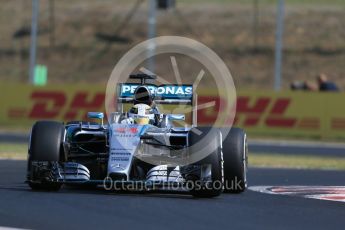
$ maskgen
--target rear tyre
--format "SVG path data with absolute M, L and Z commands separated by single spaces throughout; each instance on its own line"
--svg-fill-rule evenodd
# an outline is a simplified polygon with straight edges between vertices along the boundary
M 219 196 L 223 191 L 223 180 L 224 182 L 223 173 L 223 156 L 221 148 L 221 136 L 219 130 L 214 129 L 206 127 L 199 127 L 194 132 L 193 128 L 190 132 L 189 139 L 190 152 L 194 153 L 199 150 L 192 146 L 202 140 L 204 147 L 210 150 L 211 153 L 205 158 L 193 164 L 196 165 L 211 165 L 211 181 L 206 184 L 200 184 L 200 178 L 196 178 L 193 181 L 193 178 L 187 179 L 187 183 L 192 183 L 192 189 L 190 190 L 191 194 L 195 197 L 205 198 L 209 198 Z M 198 135 L 201 131 L 202 135 Z M 199 184 L 196 184 L 198 180 Z
M 239 193 L 244 192 L 247 186 L 247 179 L 246 175 L 247 171 L 247 164 L 248 158 L 247 154 L 248 150 L 247 145 L 247 140 L 245 132 L 239 128 L 231 128 L 229 133 L 223 141 L 223 145 L 224 169 L 224 192 L 233 193 Z
M 62 123 L 51 121 L 39 121 L 34 124 L 31 132 L 29 148 L 28 163 L 28 176 L 29 186 L 34 190 L 53 190 L 55 191 L 61 189 L 61 184 L 44 181 L 37 181 L 37 178 L 33 178 L 33 174 L 31 170 L 32 161 L 58 162 L 63 159 L 62 155 L 63 151 L 62 143 L 64 136 L 65 131 Z

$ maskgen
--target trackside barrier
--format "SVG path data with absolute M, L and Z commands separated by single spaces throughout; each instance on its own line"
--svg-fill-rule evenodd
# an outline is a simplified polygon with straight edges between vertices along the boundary
M 249 134 L 286 137 L 345 138 L 345 109 L 344 102 L 345 94 L 339 93 L 282 92 L 239 91 L 237 95 L 237 105 L 235 121 L 235 125 L 246 129 Z M 0 127 L 16 128 L 29 127 L 37 120 L 58 120 L 62 121 L 79 120 L 85 120 L 87 111 L 104 111 L 105 87 L 90 85 L 69 85 L 38 87 L 14 84 L 0 84 L 0 91 L 1 104 L 0 111 Z M 204 125 L 213 124 L 218 112 L 225 113 L 219 105 L 224 98 L 211 91 L 199 90 L 198 95 L 198 103 L 203 104 L 209 102 L 215 102 L 215 106 L 198 110 L 198 125 Z

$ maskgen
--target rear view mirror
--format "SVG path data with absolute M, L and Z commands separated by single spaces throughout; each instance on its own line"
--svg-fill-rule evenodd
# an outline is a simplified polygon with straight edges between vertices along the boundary
M 101 112 L 88 112 L 87 116 L 89 117 L 87 118 L 96 119 L 102 119 L 104 118 L 104 114 Z
M 87 117 L 91 119 L 101 119 L 101 125 L 103 126 L 104 113 L 100 112 L 88 112 Z
M 185 119 L 185 115 L 183 114 L 168 114 L 167 117 L 169 121 L 184 121 Z

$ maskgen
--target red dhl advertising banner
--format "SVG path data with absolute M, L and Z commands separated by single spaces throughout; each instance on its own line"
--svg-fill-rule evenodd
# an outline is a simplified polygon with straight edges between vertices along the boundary
M 336 138 L 345 138 L 345 109 L 343 101 L 345 97 L 344 93 L 320 93 L 298 92 L 280 92 L 241 91 L 237 93 L 237 104 L 235 121 L 235 125 L 245 129 L 249 134 L 260 135 L 288 137 L 295 137 Z M 0 127 L 13 127 L 18 128 L 22 127 L 26 128 L 32 125 L 36 120 L 56 120 L 61 121 L 84 120 L 88 111 L 104 111 L 105 87 L 89 85 L 70 85 L 58 86 L 36 87 L 25 85 L 0 85 L 1 102 L 0 115 Z M 219 95 L 211 91 L 204 93 L 200 92 L 198 96 L 199 103 L 216 102 L 216 106 L 206 108 L 198 110 L 198 125 L 208 125 L 213 123 L 217 117 L 217 106 L 222 100 Z

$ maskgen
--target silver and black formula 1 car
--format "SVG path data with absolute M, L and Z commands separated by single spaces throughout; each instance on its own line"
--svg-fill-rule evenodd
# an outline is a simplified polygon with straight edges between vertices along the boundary
M 39 121 L 34 124 L 31 131 L 28 155 L 27 182 L 33 190 L 59 190 L 63 184 L 102 186 L 107 189 L 139 191 L 165 190 L 174 191 L 180 190 L 187 192 L 197 197 L 214 197 L 220 195 L 223 191 L 237 193 L 243 192 L 246 188 L 247 150 L 246 135 L 244 131 L 238 128 L 231 128 L 230 132 L 224 132 L 224 129 L 207 127 L 183 126 L 176 124 L 185 120 L 185 114 L 163 114 L 159 112 L 159 104 L 181 104 L 193 106 L 193 85 L 160 85 L 146 84 L 146 79 L 155 79 L 152 75 L 138 74 L 129 76 L 133 79 L 140 79 L 140 84 L 127 83 L 119 84 L 117 98 L 118 111 L 109 115 L 107 125 L 103 124 L 103 113 L 89 112 L 87 116 L 100 122 L 70 122 L 66 124 L 54 121 Z M 133 106 L 124 113 L 124 108 L 129 105 Z M 192 114 L 193 120 L 197 117 Z

